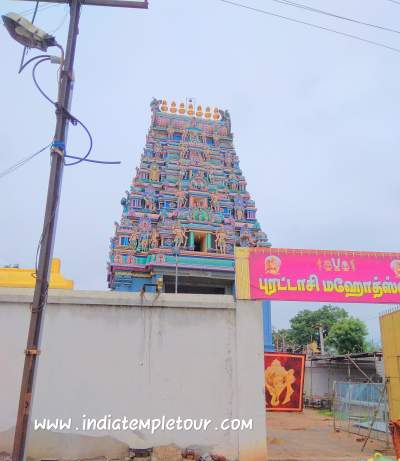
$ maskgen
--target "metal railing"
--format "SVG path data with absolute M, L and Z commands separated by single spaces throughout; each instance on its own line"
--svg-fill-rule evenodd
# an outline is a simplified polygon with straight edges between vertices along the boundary
M 338 382 L 336 380 L 333 385 L 333 397 L 332 408 L 334 424 L 334 429 L 356 434 L 366 438 L 367 441 L 370 438 L 386 442 L 388 446 L 390 442 L 389 418 L 387 398 L 386 383 L 380 383 Z

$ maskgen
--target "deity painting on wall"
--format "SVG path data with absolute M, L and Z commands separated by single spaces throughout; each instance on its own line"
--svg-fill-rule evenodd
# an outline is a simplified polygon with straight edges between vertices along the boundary
M 265 383 L 266 411 L 303 411 L 303 394 L 304 378 L 305 354 L 295 354 L 272 352 L 265 352 L 264 357 Z

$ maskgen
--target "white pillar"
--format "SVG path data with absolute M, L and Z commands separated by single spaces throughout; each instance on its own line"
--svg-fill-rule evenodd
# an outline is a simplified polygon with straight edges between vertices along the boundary
M 237 339 L 236 343 L 237 351 L 237 386 L 238 418 L 253 419 L 253 429 L 240 431 L 238 435 L 239 461 L 267 461 L 266 428 L 265 392 L 264 377 L 264 348 L 262 303 L 258 301 L 238 301 L 236 303 L 236 323 Z

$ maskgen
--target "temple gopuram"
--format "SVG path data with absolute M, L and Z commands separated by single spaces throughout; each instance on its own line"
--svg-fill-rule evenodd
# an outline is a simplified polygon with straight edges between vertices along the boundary
M 158 289 L 168 293 L 175 291 L 176 274 L 179 268 L 178 293 L 193 293 L 232 294 L 234 289 L 234 246 L 270 246 L 266 235 L 261 229 L 256 217 L 256 206 L 246 189 L 246 181 L 239 166 L 239 161 L 233 146 L 233 137 L 229 112 L 206 106 L 205 112 L 200 105 L 196 108 L 192 102 L 178 104 L 154 99 L 151 103 L 151 123 L 141 160 L 129 190 L 121 201 L 123 210 L 120 222 L 115 224 L 115 234 L 111 241 L 110 261 L 108 267 L 108 281 L 110 289 L 120 291 L 154 291 Z

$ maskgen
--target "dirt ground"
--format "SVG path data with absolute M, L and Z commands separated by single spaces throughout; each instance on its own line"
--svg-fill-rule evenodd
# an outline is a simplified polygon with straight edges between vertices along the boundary
M 343 432 L 334 432 L 332 417 L 326 416 L 317 410 L 306 409 L 301 413 L 267 412 L 267 429 L 268 461 L 342 461 L 351 461 L 366 460 L 377 451 L 389 457 L 394 455 L 393 448 L 386 448 L 386 443 L 373 440 L 369 440 L 363 452 L 361 450 L 364 441 L 363 437 Z

